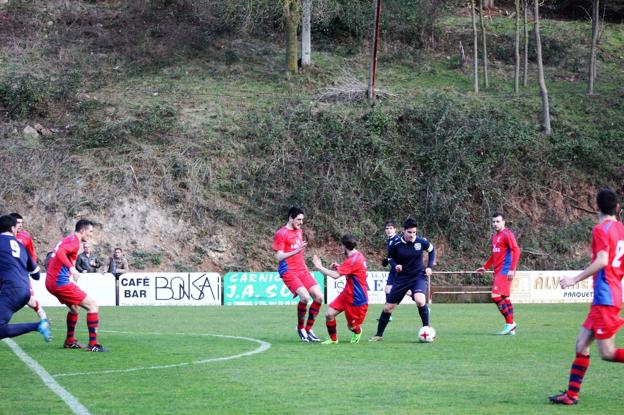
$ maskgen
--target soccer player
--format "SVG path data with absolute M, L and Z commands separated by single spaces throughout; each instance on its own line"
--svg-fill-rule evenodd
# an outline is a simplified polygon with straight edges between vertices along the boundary
M 77 258 L 81 242 L 88 242 L 93 233 L 93 222 L 82 218 L 75 224 L 75 232 L 59 242 L 55 248 L 48 264 L 46 279 L 46 287 L 50 293 L 69 308 L 66 320 L 67 324 L 67 334 L 64 347 L 71 349 L 83 349 L 85 345 L 78 343 L 74 335 L 79 315 L 80 307 L 87 309 L 87 323 L 89 335 L 89 342 L 85 349 L 90 352 L 105 352 L 110 351 L 97 342 L 97 330 L 99 323 L 98 305 L 94 299 L 88 295 L 69 279 L 78 281 L 80 274 L 76 269 L 74 265 Z
M 16 238 L 26 249 L 35 265 L 37 264 L 37 257 L 33 242 L 32 236 L 27 231 L 23 229 L 23 217 L 18 213 L 12 213 L 9 215 L 16 219 L 17 223 L 17 231 Z M 36 312 L 41 320 L 46 320 L 47 316 L 43 308 L 35 297 L 34 292 L 32 288 L 32 284 L 29 279 L 31 297 L 27 305 Z
M 35 279 L 40 278 L 39 269 L 26 250 L 15 237 L 17 230 L 17 222 L 15 218 L 9 215 L 0 216 L 0 335 L 0 339 L 14 337 L 38 330 L 43 336 L 46 342 L 50 341 L 52 336 L 49 323 L 46 319 L 31 323 L 9 324 L 10 320 L 15 313 L 27 304 L 30 299 L 30 291 L 29 274 Z
M 435 263 L 435 250 L 433 244 L 426 239 L 417 235 L 417 222 L 413 219 L 407 219 L 404 223 L 404 232 L 399 242 L 393 245 L 390 250 L 389 261 L 392 267 L 396 270 L 397 274 L 379 319 L 376 335 L 372 337 L 370 341 L 381 341 L 386 327 L 395 308 L 401 301 L 408 291 L 412 291 L 412 297 L 417 305 L 423 326 L 429 326 L 429 312 L 426 295 L 427 291 L 427 277 L 432 274 L 432 268 Z M 428 252 L 427 268 L 423 267 L 423 252 Z
M 564 290 L 593 275 L 594 296 L 589 312 L 576 338 L 576 355 L 571 367 L 567 391 L 560 394 L 549 397 L 550 401 L 557 404 L 572 405 L 577 403 L 582 382 L 590 362 L 590 346 L 595 338 L 602 360 L 624 363 L 624 348 L 615 349 L 616 332 L 624 325 L 624 320 L 619 316 L 622 305 L 622 287 L 621 280 L 624 275 L 624 225 L 615 218 L 619 209 L 618 197 L 612 189 L 606 188 L 597 192 L 597 203 L 599 210 L 599 222 L 592 230 L 592 263 L 576 276 L 566 276 L 560 280 L 560 285 Z
M 502 331 L 498 332 L 499 335 L 515 335 L 517 325 L 514 319 L 514 311 L 513 306 L 509 298 L 512 281 L 514 277 L 519 260 L 521 251 L 514 235 L 510 230 L 505 227 L 504 215 L 500 212 L 495 212 L 492 216 L 492 226 L 495 232 L 492 236 L 491 243 L 492 249 L 490 257 L 484 265 L 475 271 L 483 275 L 486 270 L 493 266 L 494 274 L 493 284 L 491 292 L 491 298 L 498 308 L 500 312 L 505 319 L 505 324 Z
M 367 271 L 366 260 L 363 254 L 356 249 L 357 243 L 354 237 L 350 235 L 344 235 L 340 240 L 346 258 L 341 264 L 333 263 L 330 269 L 324 267 L 319 257 L 314 254 L 313 261 L 316 268 L 322 273 L 330 278 L 337 279 L 342 276 L 346 276 L 346 284 L 343 290 L 330 305 L 326 313 L 326 325 L 330 338 L 321 344 L 338 344 L 335 316 L 344 311 L 349 330 L 353 332 L 350 343 L 359 343 L 362 333 L 361 326 L 365 320 L 368 307 L 367 278 Z
M 386 242 L 387 246 L 388 257 L 383 259 L 382 264 L 385 268 L 389 265 L 389 261 L 390 251 L 391 247 L 398 242 L 402 237 L 397 233 L 395 223 L 392 221 L 387 221 L 385 224 L 385 233 L 387 240 Z M 396 270 L 390 266 L 388 277 L 384 291 L 387 297 L 391 289 L 393 284 L 396 277 Z
M 295 297 L 299 296 L 299 302 L 297 306 L 297 332 L 301 342 L 319 342 L 320 338 L 315 335 L 312 328 L 323 302 L 323 296 L 319 285 L 306 266 L 304 256 L 304 250 L 308 243 L 304 241 L 302 227 L 304 216 L 303 210 L 296 207 L 291 207 L 288 212 L 288 220 L 285 226 L 279 229 L 274 236 L 273 247 L 276 259 L 279 263 L 278 271 L 284 283 Z M 310 297 L 314 300 L 309 309 L 307 322 L 304 323 Z

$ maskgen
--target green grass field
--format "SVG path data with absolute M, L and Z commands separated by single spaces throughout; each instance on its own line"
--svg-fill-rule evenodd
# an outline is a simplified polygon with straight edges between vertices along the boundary
M 304 344 L 298 342 L 294 329 L 294 306 L 256 307 L 103 308 L 101 312 L 100 341 L 113 352 L 106 354 L 91 354 L 81 350 L 62 350 L 65 309 L 49 307 L 48 312 L 55 323 L 55 339 L 47 346 L 37 332 L 14 339 L 24 351 L 42 365 L 58 382 L 93 414 L 315 413 L 459 413 L 463 414 L 538 413 L 563 413 L 571 410 L 584 413 L 617 413 L 624 403 L 624 398 L 613 393 L 622 378 L 621 365 L 600 361 L 597 351 L 584 382 L 581 398 L 576 409 L 556 407 L 547 402 L 547 396 L 565 387 L 573 353 L 574 339 L 588 305 L 516 305 L 518 336 L 493 336 L 502 326 L 502 319 L 491 304 L 454 305 L 433 304 L 431 318 L 439 338 L 431 345 L 416 342 L 419 319 L 414 305 L 400 305 L 388 327 L 384 342 L 350 345 L 343 315 L 339 316 L 338 332 L 341 343 L 337 345 Z M 4 344 L 0 345 L 0 414 L 66 414 L 69 408 Z M 373 335 L 381 306 L 372 306 L 364 328 L 364 338 Z M 212 335 L 248 337 L 271 344 L 268 350 L 229 360 L 212 360 L 262 349 L 260 342 Z M 86 324 L 82 315 L 77 330 L 79 340 L 86 341 Z M 13 321 L 28 321 L 34 317 L 32 310 L 22 310 Z M 316 328 L 316 334 L 327 335 L 322 319 Z

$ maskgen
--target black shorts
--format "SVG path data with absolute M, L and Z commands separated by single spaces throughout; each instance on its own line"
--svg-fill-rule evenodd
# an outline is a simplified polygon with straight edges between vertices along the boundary
M 402 301 L 408 291 L 411 291 L 413 295 L 417 293 L 427 294 L 427 279 L 425 275 L 421 276 L 404 278 L 406 277 L 398 277 L 394 279 L 394 283 L 390 292 L 387 296 L 386 301 L 387 303 L 398 304 Z

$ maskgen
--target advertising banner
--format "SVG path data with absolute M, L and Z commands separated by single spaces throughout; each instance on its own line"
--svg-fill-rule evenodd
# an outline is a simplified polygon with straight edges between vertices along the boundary
M 219 274 L 215 273 L 127 273 L 119 276 L 119 306 L 146 305 L 221 305 L 221 279 Z
M 99 306 L 115 306 L 116 302 L 115 293 L 116 295 L 115 278 L 112 274 L 102 273 L 85 273 L 80 275 L 77 285 L 90 296 L 95 299 Z M 36 281 L 31 279 L 33 290 L 36 298 L 43 307 L 58 306 L 66 307 L 58 301 L 58 299 L 48 292 L 45 286 L 45 274 L 41 274 L 40 280 Z
M 292 294 L 289 290 L 283 283 L 278 272 L 234 272 L 226 274 L 223 278 L 223 305 L 278 305 L 295 304 L 299 302 L 298 298 L 294 298 Z M 324 289 L 324 276 L 318 272 L 311 272 L 323 292 Z
M 593 281 L 592 276 L 574 286 L 564 290 L 559 287 L 559 280 L 565 276 L 576 276 L 580 271 L 576 271 L 517 271 L 512 284 L 511 295 L 511 301 L 514 303 L 590 303 L 593 299 Z

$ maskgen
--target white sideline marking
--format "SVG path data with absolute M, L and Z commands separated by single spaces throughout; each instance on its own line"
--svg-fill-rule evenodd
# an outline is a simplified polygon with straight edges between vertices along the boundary
M 100 374 L 122 373 L 126 373 L 144 370 L 166 369 L 191 365 L 205 364 L 213 362 L 230 360 L 253 355 L 264 352 L 271 347 L 271 343 L 266 342 L 261 340 L 247 337 L 211 334 L 197 333 L 192 334 L 186 333 L 161 333 L 159 332 L 147 333 L 116 331 L 105 330 L 100 332 L 117 333 L 117 334 L 146 335 L 157 335 L 180 336 L 207 336 L 243 340 L 258 343 L 260 346 L 251 351 L 229 356 L 213 358 L 201 360 L 165 365 L 160 365 L 119 369 L 115 369 L 99 371 L 61 373 L 53 375 L 55 377 L 61 377 Z
M 88 409 L 82 404 L 70 393 L 59 384 L 57 382 L 42 366 L 19 347 L 13 340 L 7 338 L 3 340 L 23 362 L 41 378 L 45 385 L 49 388 L 64 401 L 74 414 L 79 415 L 91 415 Z

